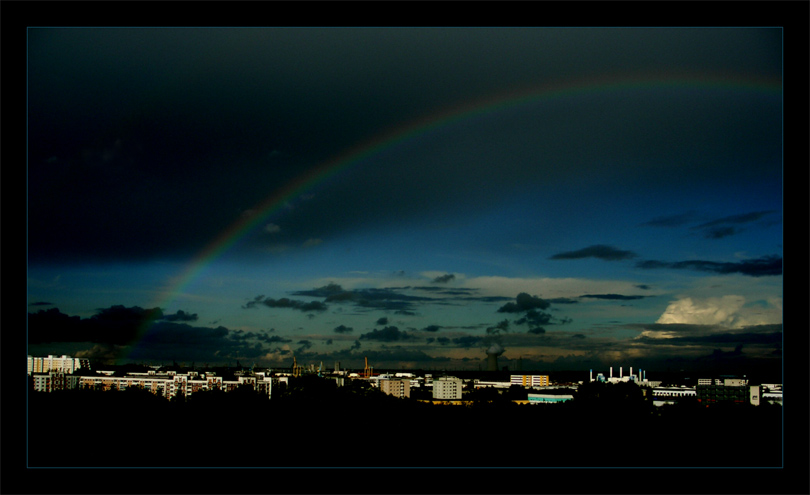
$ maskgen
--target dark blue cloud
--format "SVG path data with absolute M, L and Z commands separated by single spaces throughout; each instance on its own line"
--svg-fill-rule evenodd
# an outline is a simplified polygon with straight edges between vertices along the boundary
M 527 293 L 519 293 L 516 297 L 516 302 L 507 303 L 497 310 L 498 312 L 509 313 L 524 312 L 533 309 L 546 309 L 550 306 L 549 302 L 536 296 L 532 296 Z
M 690 260 L 674 262 L 667 262 L 655 260 L 649 260 L 638 262 L 636 266 L 642 269 L 665 269 L 688 270 L 717 273 L 722 274 L 733 274 L 737 273 L 754 277 L 782 275 L 782 256 L 772 255 L 738 262 L 717 262 L 701 260 Z
M 578 250 L 559 253 L 552 256 L 548 259 L 558 260 L 571 259 L 596 258 L 608 261 L 616 261 L 629 259 L 637 257 L 639 255 L 627 250 L 621 250 L 611 246 L 603 245 L 594 245 Z
M 609 300 L 636 300 L 643 299 L 650 296 L 636 295 L 607 294 L 586 294 L 578 297 L 582 298 L 587 298 Z
M 447 283 L 455 279 L 455 275 L 453 274 L 444 274 L 446 275 L 439 276 L 433 279 L 432 282 L 435 283 L 443 283 L 441 284 Z
M 390 326 L 379 330 L 376 329 L 369 333 L 363 334 L 359 337 L 362 340 L 369 340 L 383 342 L 391 342 L 405 340 L 412 338 L 412 336 L 406 332 L 400 330 L 395 326 Z
M 691 230 L 699 232 L 706 238 L 711 239 L 719 239 L 736 234 L 744 230 L 744 226 L 757 221 L 764 217 L 770 216 L 778 212 L 774 210 L 759 211 L 733 215 L 724 217 L 692 227 Z
M 196 313 L 194 314 L 187 313 L 183 310 L 179 310 L 174 314 L 168 314 L 163 316 L 163 319 L 167 321 L 198 321 L 198 316 Z
M 657 227 L 679 227 L 695 220 L 698 216 L 694 211 L 684 213 L 657 217 L 641 225 Z
M 305 312 L 314 311 L 324 311 L 328 309 L 327 305 L 318 301 L 305 302 L 296 300 L 292 300 L 288 298 L 272 299 L 273 298 L 262 299 L 263 296 L 258 296 L 253 300 L 250 301 L 242 307 L 245 308 L 253 308 L 260 304 L 272 308 L 286 308 L 293 309 Z
M 418 303 L 437 301 L 433 298 L 407 295 L 399 292 L 397 288 L 375 289 L 364 289 L 344 290 L 339 284 L 330 284 L 316 289 L 294 292 L 293 295 L 297 295 L 317 297 L 324 297 L 326 303 L 350 303 L 362 308 L 396 311 L 412 311 Z
M 481 346 L 485 339 L 481 337 L 473 336 L 463 336 L 461 337 L 453 338 L 452 343 L 460 347 L 465 348 L 477 347 Z
M 336 327 L 332 330 L 336 333 L 349 333 L 353 331 L 353 327 L 348 327 L 344 325 L 340 325 Z

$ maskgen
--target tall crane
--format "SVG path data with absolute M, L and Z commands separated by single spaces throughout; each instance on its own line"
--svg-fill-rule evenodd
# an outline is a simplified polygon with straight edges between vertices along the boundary
M 364 379 L 365 378 L 370 378 L 372 374 L 372 368 L 369 367 L 367 357 L 365 357 L 365 366 L 363 374 Z
M 302 367 L 298 365 L 295 357 L 294 355 L 294 359 L 292 373 L 294 377 L 297 377 L 301 375 L 301 369 Z

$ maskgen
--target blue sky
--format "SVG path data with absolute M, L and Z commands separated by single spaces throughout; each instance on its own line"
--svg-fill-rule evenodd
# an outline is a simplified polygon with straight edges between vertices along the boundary
M 492 342 L 502 345 L 501 364 L 549 370 L 624 367 L 730 369 L 780 366 L 782 335 L 782 33 L 780 29 L 454 28 L 69 29 L 33 28 L 28 30 L 28 298 L 30 354 L 68 353 L 116 362 L 171 362 L 289 366 L 292 361 L 361 366 L 365 356 L 377 367 L 479 369 Z M 195 258 L 266 199 L 352 149 L 364 149 L 383 136 L 404 136 L 295 195 L 217 258 L 196 267 Z M 157 307 L 162 311 L 143 335 L 143 310 Z M 421 132 L 406 134 L 417 123 L 444 122 Z M 545 97 L 549 88 L 589 88 Z M 177 284 L 189 269 L 199 271 L 188 283 Z M 516 104 L 485 106 L 501 97 Z M 608 90 L 603 81 L 620 81 L 619 87 Z

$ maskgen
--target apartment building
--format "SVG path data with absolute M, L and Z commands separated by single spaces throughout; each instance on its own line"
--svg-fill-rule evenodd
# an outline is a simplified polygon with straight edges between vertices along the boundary
M 235 380 L 227 380 L 210 372 L 203 373 L 193 372 L 179 374 L 173 371 L 158 373 L 152 370 L 146 373 L 129 373 L 122 377 L 106 376 L 88 376 L 80 377 L 78 387 L 100 388 L 105 391 L 112 390 L 124 390 L 129 387 L 140 387 L 168 399 L 181 394 L 187 397 L 198 391 L 218 389 L 228 392 L 232 391 L 245 384 L 252 385 L 256 391 L 270 395 L 272 391 L 272 378 L 264 373 L 258 373 L 246 376 L 237 376 Z
M 463 381 L 459 378 L 453 377 L 441 377 L 441 378 L 433 380 L 433 399 L 438 400 L 462 400 Z
M 744 379 L 738 379 L 726 378 L 724 379 L 714 379 L 713 383 L 708 379 L 699 379 L 696 389 L 696 395 L 698 402 L 709 404 L 720 402 L 747 403 L 754 401 L 758 404 L 760 399 L 759 387 L 755 386 L 757 390 L 752 392 L 752 387 L 748 387 L 748 381 Z
M 406 379 L 385 379 L 379 381 L 380 390 L 385 393 L 400 398 L 410 398 L 410 380 Z
M 58 371 L 49 371 L 42 373 L 31 373 L 33 380 L 33 387 L 34 391 L 43 392 L 52 392 L 58 390 L 65 390 L 77 388 L 79 383 L 80 377 L 76 375 L 68 374 Z
M 45 373 L 51 371 L 59 371 L 65 373 L 74 373 L 78 368 L 90 369 L 89 359 L 80 358 L 73 358 L 66 355 L 59 356 L 49 355 L 46 357 L 37 357 L 28 355 L 27 358 L 27 364 L 28 374 L 31 375 L 34 373 Z
M 510 384 L 515 385 L 519 385 L 525 387 L 538 387 L 549 386 L 550 383 L 548 375 L 511 375 Z

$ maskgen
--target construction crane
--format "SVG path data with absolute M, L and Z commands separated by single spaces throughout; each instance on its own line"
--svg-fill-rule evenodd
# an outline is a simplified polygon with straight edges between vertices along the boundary
M 294 377 L 299 377 L 301 374 L 301 369 L 302 367 L 298 365 L 295 357 L 294 355 L 294 359 L 292 373 Z
M 364 379 L 365 378 L 369 378 L 372 376 L 372 372 L 373 368 L 368 367 L 368 360 L 366 356 L 365 358 L 365 366 L 363 374 Z

